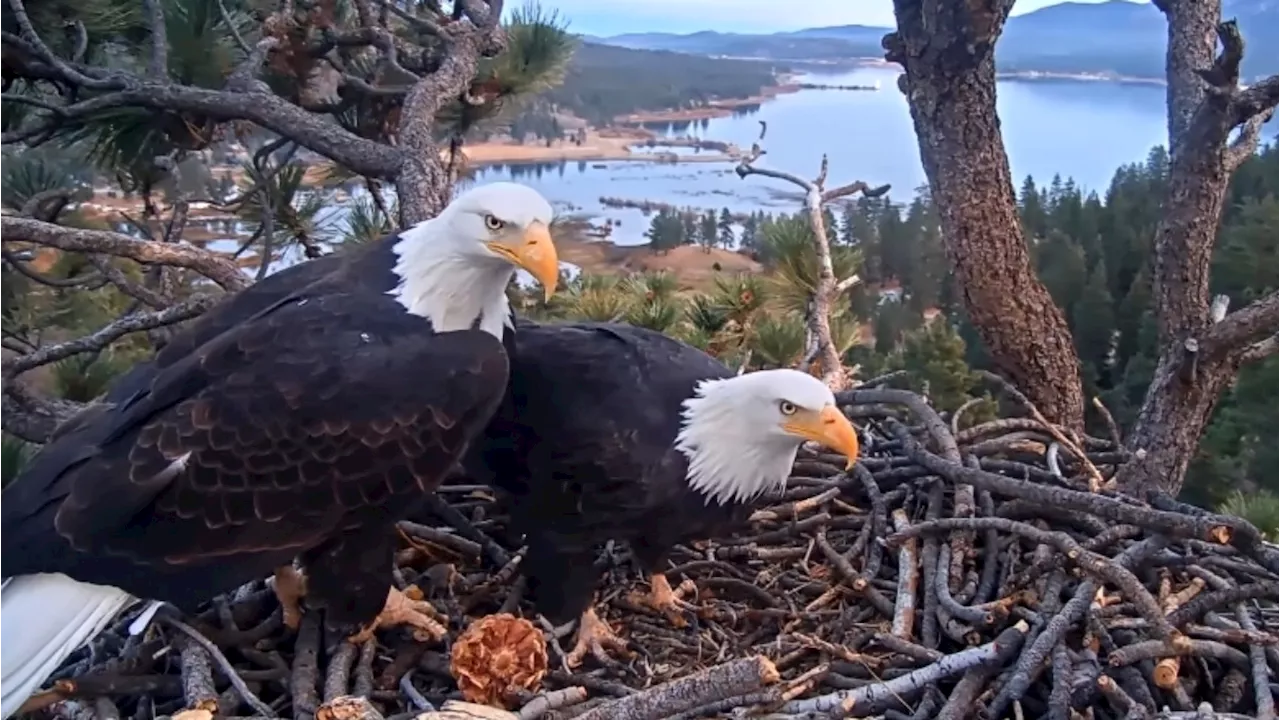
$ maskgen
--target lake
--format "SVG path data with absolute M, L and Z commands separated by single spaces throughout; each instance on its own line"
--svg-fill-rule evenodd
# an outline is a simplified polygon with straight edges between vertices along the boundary
M 870 67 L 842 73 L 803 76 L 798 82 L 838 85 L 881 85 L 878 91 L 809 90 L 778 96 L 752 113 L 694 123 L 671 134 L 689 134 L 749 147 L 759 134 L 761 120 L 768 124 L 761 165 L 814 177 L 824 152 L 830 156 L 829 188 L 860 178 L 873 186 L 891 183 L 891 198 L 905 203 L 925 181 L 908 106 L 896 85 L 898 70 Z M 1057 173 L 1093 190 L 1104 191 L 1118 165 L 1144 160 L 1152 146 L 1166 143 L 1164 87 L 1151 84 L 1061 80 L 1008 80 L 998 84 L 998 109 L 1016 188 L 1028 174 L 1045 184 Z M 622 222 L 611 238 L 619 244 L 641 244 L 650 221 L 640 210 L 603 207 L 598 200 L 604 196 L 746 212 L 761 209 L 771 212 L 798 210 L 800 199 L 795 187 L 759 176 L 738 179 L 731 163 L 569 162 L 536 165 L 487 167 L 477 171 L 477 184 L 510 178 L 536 187 L 561 209 Z

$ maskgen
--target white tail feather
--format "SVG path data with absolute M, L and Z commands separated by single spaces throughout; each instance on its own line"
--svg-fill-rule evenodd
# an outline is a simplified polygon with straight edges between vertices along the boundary
M 0 718 L 8 718 L 43 685 L 48 676 L 71 654 L 98 635 L 117 614 L 137 600 L 118 588 L 81 583 L 61 574 L 38 574 L 11 578 L 4 582 L 0 597 Z

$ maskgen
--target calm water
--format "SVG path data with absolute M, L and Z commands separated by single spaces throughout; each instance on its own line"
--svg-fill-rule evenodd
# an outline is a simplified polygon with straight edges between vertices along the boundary
M 769 125 L 761 164 L 813 177 L 825 151 L 830 159 L 829 187 L 860 178 L 873 185 L 892 183 L 891 197 L 905 202 L 925 180 L 907 104 L 896 88 L 897 70 L 866 68 L 837 75 L 813 75 L 801 81 L 846 85 L 881 85 L 878 91 L 809 90 L 777 97 L 752 113 L 693 124 L 678 129 L 656 128 L 671 135 L 688 134 L 749 146 L 759 134 L 761 120 Z M 1028 173 L 1046 184 L 1055 173 L 1075 178 L 1077 183 L 1102 192 L 1118 165 L 1144 160 L 1151 146 L 1165 142 L 1164 88 L 1156 85 L 1066 81 L 1009 81 L 999 83 L 998 107 L 1016 186 Z M 501 166 L 482 169 L 477 176 L 478 184 L 511 178 L 536 187 L 561 209 L 621 221 L 611 239 L 621 244 L 643 243 L 649 221 L 640 210 L 606 208 L 598 202 L 602 196 L 665 202 L 689 207 L 779 211 L 798 208 L 799 195 L 787 184 L 754 175 L 740 181 L 729 163 L 568 162 L 545 165 Z

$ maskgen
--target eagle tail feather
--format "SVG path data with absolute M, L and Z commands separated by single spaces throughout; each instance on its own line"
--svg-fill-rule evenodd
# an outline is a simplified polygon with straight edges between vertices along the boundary
M 118 588 L 78 582 L 62 574 L 39 574 L 6 578 L 0 594 L 0 718 L 10 718 L 27 699 L 41 688 L 47 678 L 75 651 L 98 635 L 116 615 L 137 600 Z

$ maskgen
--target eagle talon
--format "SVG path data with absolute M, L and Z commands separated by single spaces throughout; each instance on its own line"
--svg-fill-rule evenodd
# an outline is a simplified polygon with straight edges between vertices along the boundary
M 697 590 L 691 582 L 682 583 L 679 589 L 673 590 L 664 574 L 656 573 L 650 577 L 650 593 L 645 599 L 645 603 L 654 609 L 664 614 L 672 625 L 678 628 L 685 628 L 688 624 L 682 614 L 683 611 L 696 611 L 696 606 L 682 599 L 680 595 L 690 590 Z
M 447 636 L 447 629 L 436 620 L 438 613 L 429 601 L 412 599 L 398 589 L 393 587 L 389 591 L 387 599 L 383 609 L 375 620 L 353 636 L 348 637 L 348 642 L 355 644 L 362 644 L 372 638 L 377 629 L 399 625 L 407 625 L 413 628 L 413 638 L 419 642 L 436 642 Z
M 578 667 L 588 654 L 607 666 L 611 661 L 606 650 L 608 648 L 629 659 L 633 656 L 627 646 L 626 641 L 616 635 L 606 623 L 599 618 L 592 606 L 581 617 L 574 647 L 564 660 L 570 669 Z
M 298 570 L 290 565 L 277 568 L 274 573 L 274 592 L 281 605 L 283 613 L 283 621 L 286 627 L 296 631 L 300 624 L 302 613 L 300 602 L 306 594 L 306 579 Z

